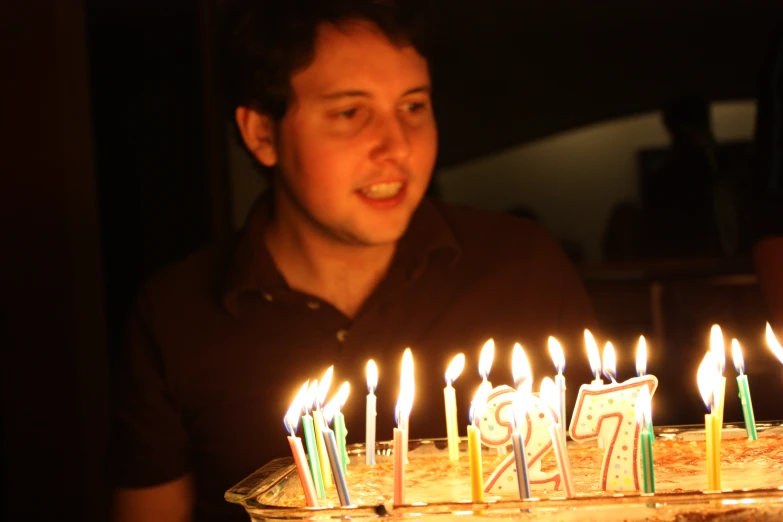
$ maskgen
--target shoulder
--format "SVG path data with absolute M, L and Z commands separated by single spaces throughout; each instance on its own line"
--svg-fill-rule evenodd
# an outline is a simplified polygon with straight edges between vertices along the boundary
M 170 312 L 192 307 L 201 304 L 211 307 L 218 304 L 225 282 L 228 268 L 233 250 L 233 241 L 209 244 L 164 267 L 148 279 L 142 286 L 139 295 L 140 305 Z
M 483 250 L 485 254 L 501 255 L 505 257 L 516 256 L 524 253 L 526 257 L 533 255 L 548 255 L 559 251 L 559 247 L 544 228 L 533 220 L 508 214 L 441 202 L 433 202 L 436 208 L 451 229 L 455 237 L 465 253 Z

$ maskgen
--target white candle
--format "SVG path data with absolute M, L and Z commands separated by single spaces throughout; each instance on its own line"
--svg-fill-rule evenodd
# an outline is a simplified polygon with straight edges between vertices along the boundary
M 376 416 L 377 416 L 376 405 L 376 397 L 374 393 L 376 389 L 378 380 L 378 372 L 376 364 L 373 360 L 369 360 L 366 369 L 366 373 L 368 392 L 366 399 L 366 439 L 365 437 L 366 461 L 366 465 L 375 465 L 375 460 Z
M 394 429 L 393 436 L 394 465 L 393 470 L 394 505 L 405 504 L 405 466 L 407 462 L 408 431 L 409 417 L 412 407 L 414 392 L 414 371 L 412 355 L 410 348 L 406 348 L 402 359 L 400 383 L 400 390 L 396 410 L 398 427 Z
M 563 374 L 565 367 L 565 359 L 563 350 L 560 344 L 553 336 L 548 337 L 548 347 L 556 369 L 557 373 L 554 380 L 558 393 L 558 401 L 557 405 L 559 418 L 559 423 L 561 427 L 562 437 L 563 442 L 565 445 L 567 424 L 566 415 L 566 401 L 565 397 L 566 383 Z
M 446 385 L 444 389 L 444 397 L 449 458 L 453 463 L 459 459 L 459 447 L 460 441 L 457 420 L 457 410 L 455 392 L 452 384 L 461 373 L 464 367 L 465 359 L 464 354 L 457 354 L 449 365 L 445 375 Z

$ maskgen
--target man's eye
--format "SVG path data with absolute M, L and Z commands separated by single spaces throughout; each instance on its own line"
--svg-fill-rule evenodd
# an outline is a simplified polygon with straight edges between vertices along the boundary
M 336 117 L 339 119 L 351 119 L 355 117 L 358 111 L 357 108 L 351 108 L 349 109 L 343 110 L 336 113 Z
M 427 107 L 427 104 L 423 102 L 410 102 L 405 105 L 406 112 L 413 114 L 419 113 L 425 111 Z

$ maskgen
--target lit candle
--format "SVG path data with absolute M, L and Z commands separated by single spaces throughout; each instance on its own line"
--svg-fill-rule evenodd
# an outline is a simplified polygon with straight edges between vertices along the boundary
M 324 409 L 324 414 L 327 425 L 332 421 L 334 424 L 334 436 L 336 440 L 339 459 L 338 461 L 341 466 L 343 473 L 347 472 L 347 466 L 349 462 L 346 446 L 347 429 L 346 428 L 344 416 L 341 412 L 341 409 L 344 405 L 350 392 L 350 386 L 347 381 L 343 383 L 335 396 Z
M 481 434 L 477 424 L 478 420 L 481 416 L 488 397 L 485 393 L 486 387 L 479 386 L 470 407 L 469 416 L 470 423 L 467 428 L 470 471 L 471 497 L 473 503 L 484 502 L 484 495 L 482 465 L 481 442 Z
M 737 339 L 732 339 L 732 355 L 735 368 L 738 374 L 737 381 L 742 408 L 748 439 L 754 441 L 758 439 L 748 380 L 746 375 L 744 374 L 745 368 L 744 360 L 741 348 Z
M 775 356 L 783 363 L 783 348 L 780 343 L 777 339 L 771 327 L 770 323 L 766 323 L 766 340 L 769 347 L 772 351 Z
M 603 375 L 613 383 L 616 384 L 617 371 L 616 354 L 615 350 L 611 342 L 606 342 L 603 352 Z
M 394 505 L 405 504 L 405 467 L 407 455 L 409 415 L 412 407 L 414 392 L 414 369 L 412 355 L 410 348 L 406 348 L 403 355 L 401 368 L 400 389 L 396 410 L 397 426 L 393 432 L 394 455 L 393 472 Z
M 482 382 L 480 385 L 483 396 L 488 397 L 493 388 L 491 383 L 488 378 L 493 363 L 495 348 L 494 340 L 490 338 L 485 343 L 482 349 L 479 360 L 479 374 L 482 378 Z M 497 455 L 502 455 L 506 454 L 506 445 L 496 446 Z
M 654 463 L 653 454 L 653 443 L 654 437 L 651 420 L 651 399 L 648 387 L 642 387 L 638 393 L 635 407 L 636 413 L 636 421 L 640 428 L 640 443 L 641 463 L 643 482 L 643 493 L 655 493 Z
M 366 399 L 366 434 L 365 438 L 366 460 L 366 465 L 375 465 L 375 460 L 376 416 L 377 416 L 376 405 L 376 397 L 374 393 L 376 389 L 378 381 L 378 372 L 376 364 L 373 360 L 369 360 L 366 369 L 366 373 L 368 392 Z
M 517 481 L 520 500 L 530 498 L 531 495 L 525 444 L 522 432 L 522 427 L 526 417 L 532 389 L 532 372 L 524 350 L 519 343 L 515 343 L 512 354 L 512 374 L 517 392 L 514 402 L 514 431 L 512 435 L 512 443 L 517 473 Z
M 636 370 L 638 378 L 646 375 L 648 353 L 646 340 L 644 336 L 641 334 L 637 345 L 636 360 Z M 647 420 L 650 432 L 654 438 L 654 429 L 651 416 Z M 650 410 L 651 412 L 651 405 Z
M 603 381 L 601 378 L 601 360 L 597 344 L 591 332 L 585 328 L 584 333 L 585 343 L 587 351 L 589 363 L 594 376 L 593 385 L 602 385 Z
M 573 480 L 567 449 L 565 442 L 560 435 L 563 431 L 563 429 L 551 413 L 548 416 L 550 424 L 550 434 L 553 445 L 554 453 L 561 479 L 563 484 L 563 488 L 566 498 L 572 498 L 574 495 Z M 553 410 L 557 403 L 559 391 L 556 385 L 550 378 L 546 377 L 542 383 L 540 391 L 540 396 L 543 402 L 549 405 Z
M 485 396 L 487 396 L 492 389 L 492 385 L 488 378 L 490 373 L 494 358 L 495 344 L 493 339 L 490 339 L 485 342 L 480 355 L 478 368 L 482 381 L 480 386 Z
M 612 343 L 607 343 L 604 351 L 603 372 L 612 382 L 606 385 L 581 385 L 570 427 L 571 439 L 580 442 L 596 439 L 604 438 L 604 456 L 601 472 L 601 486 L 604 491 L 615 491 L 642 490 L 641 470 L 638 461 L 640 433 L 640 427 L 635 421 L 635 405 L 637 396 L 642 387 L 647 387 L 651 397 L 658 386 L 657 378 L 651 374 L 632 378 L 620 383 L 616 382 L 616 357 Z
M 296 434 L 297 429 L 300 416 L 303 408 L 304 400 L 308 387 L 308 383 L 305 383 L 300 390 L 284 417 L 284 424 L 289 434 L 288 439 L 301 484 L 304 491 L 307 506 L 317 508 L 318 504 L 315 490 L 308 466 L 301 440 Z
M 707 475 L 707 490 L 716 491 L 721 489 L 720 466 L 720 435 L 721 425 L 717 416 L 714 412 L 715 398 L 718 392 L 719 375 L 718 364 L 712 351 L 708 351 L 699 367 L 697 374 L 698 387 L 708 411 L 705 418 L 706 463 Z
M 304 411 L 302 418 L 303 429 L 311 474 L 314 485 L 319 498 L 325 498 L 325 490 L 320 465 L 320 461 L 316 439 L 313 418 L 309 413 L 315 402 L 316 398 L 318 382 L 314 381 L 308 386 L 308 390 L 305 398 Z
M 339 411 L 340 397 L 339 393 L 323 410 L 325 424 L 322 432 L 324 437 L 325 445 L 329 460 L 334 483 L 336 487 L 338 496 L 341 506 L 348 506 L 351 504 L 345 476 L 345 471 L 341 462 L 341 454 L 335 433 L 329 428 L 329 424 Z M 341 393 L 343 389 L 341 386 Z
M 459 460 L 459 446 L 460 442 L 457 419 L 457 410 L 455 392 L 452 384 L 461 373 L 464 368 L 465 360 L 464 354 L 457 354 L 449 365 L 445 374 L 446 386 L 444 389 L 444 395 L 447 435 L 449 459 L 454 462 Z
M 560 421 L 557 425 L 561 426 L 563 445 L 566 441 L 566 430 L 567 426 L 566 417 L 566 395 L 565 397 L 566 386 L 565 377 L 562 375 L 565 368 L 565 359 L 563 350 L 560 344 L 553 336 L 548 337 L 548 348 L 557 372 L 554 380 L 558 393 L 557 409 Z
M 333 373 L 333 366 L 329 366 L 319 383 L 316 395 L 316 406 L 313 412 L 313 416 L 321 473 L 325 487 L 333 486 L 331 477 L 329 456 L 326 449 L 323 431 L 325 424 L 322 411 L 323 406 L 330 387 Z
M 718 375 L 716 379 L 716 388 L 713 411 L 717 418 L 717 423 L 722 429 L 718 431 L 718 441 L 720 441 L 722 432 L 725 396 L 725 389 L 726 379 L 723 375 L 726 363 L 725 346 L 723 335 L 720 327 L 717 324 L 712 326 L 710 336 L 710 349 L 713 353 L 718 370 Z

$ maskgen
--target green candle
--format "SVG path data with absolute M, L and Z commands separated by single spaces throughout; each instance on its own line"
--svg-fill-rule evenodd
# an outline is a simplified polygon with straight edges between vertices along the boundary
M 655 493 L 654 465 L 653 454 L 653 445 L 654 435 L 651 420 L 651 399 L 648 387 L 643 385 L 638 395 L 635 410 L 637 422 L 640 429 L 639 443 L 641 459 L 641 472 L 643 480 L 643 493 Z
M 732 353 L 735 367 L 739 375 L 737 378 L 739 393 L 748 439 L 754 441 L 758 439 L 751 398 L 747 376 L 744 373 L 745 366 L 741 348 L 737 340 L 732 338 Z
M 307 451 L 309 464 L 314 485 L 319 498 L 325 498 L 325 490 L 320 467 L 320 463 L 316 440 L 315 439 L 313 417 L 306 413 L 302 418 L 303 422 L 303 428 Z
M 737 381 L 739 389 L 739 395 L 741 402 L 743 414 L 745 422 L 747 435 L 749 440 L 757 440 L 757 433 L 752 405 L 751 397 L 749 389 L 748 380 L 746 375 L 741 375 L 737 377 Z
M 652 429 L 650 427 L 642 429 L 640 436 L 642 464 L 643 484 L 643 493 L 655 493 L 654 465 L 653 464 L 653 452 L 652 447 L 654 438 Z
M 344 415 L 338 411 L 335 415 L 334 419 L 335 433 L 340 459 L 344 474 L 347 472 L 347 466 L 349 462 L 346 446 L 346 442 L 347 430 L 345 424 Z

